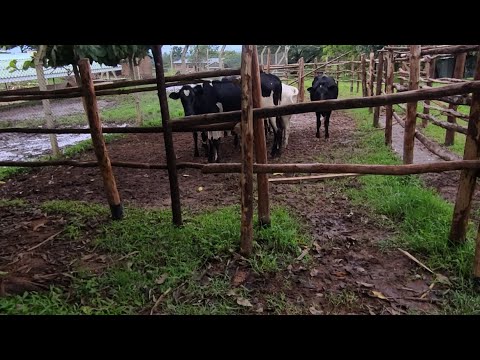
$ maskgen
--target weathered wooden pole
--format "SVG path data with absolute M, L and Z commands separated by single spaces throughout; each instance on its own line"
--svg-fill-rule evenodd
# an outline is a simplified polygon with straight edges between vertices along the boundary
M 368 92 L 368 96 L 373 96 L 374 92 L 374 73 L 375 65 L 374 52 L 370 53 L 369 69 L 368 86 L 367 84 Z M 369 111 L 371 114 L 373 110 L 372 107 L 369 107 Z
M 409 164 L 413 163 L 414 153 L 414 142 L 416 125 L 417 105 L 417 101 L 407 103 L 407 114 L 404 132 L 404 139 L 403 164 Z M 420 68 L 420 59 L 421 45 L 410 45 L 410 67 L 409 86 L 409 90 L 417 90 L 419 86 Z
M 365 54 L 361 54 L 361 72 L 362 90 L 362 95 L 363 97 L 367 97 L 368 96 L 366 80 L 367 79 L 366 70 L 366 63 Z
M 426 75 L 426 76 L 430 78 L 431 68 L 431 59 L 427 59 L 425 63 L 425 67 L 424 67 Z M 430 101 L 426 100 L 424 101 L 423 114 L 428 115 L 429 115 L 429 110 L 430 110 L 428 106 L 430 105 Z M 426 119 L 422 119 L 422 127 L 425 128 L 428 124 L 428 120 Z M 432 86 L 432 82 L 427 82 L 426 85 L 431 87 Z
M 355 70 L 354 69 L 355 67 L 354 62 L 355 58 L 356 57 L 352 56 L 351 65 L 351 80 L 350 89 L 350 93 L 353 93 L 354 85 Z
M 269 195 L 269 189 L 268 174 L 263 174 L 257 173 L 257 180 L 258 202 L 258 217 L 260 226 L 269 226 L 271 221 L 270 218 Z M 256 160 L 257 164 L 267 164 L 267 153 L 264 123 L 263 119 L 257 119 L 254 123 L 254 144 Z M 254 45 L 252 61 L 252 85 L 253 107 L 257 108 L 261 107 L 261 85 L 260 76 L 257 47 Z
M 266 72 L 269 73 L 270 73 L 271 59 L 271 52 L 269 46 L 267 49 L 267 57 Z
M 240 179 L 241 185 L 241 234 L 240 253 L 244 256 L 248 256 L 251 254 L 253 245 L 253 116 L 252 81 L 252 57 L 254 45 L 242 45 L 241 76 L 242 97 L 241 104 L 241 159 L 242 161 Z
M 34 62 L 37 75 L 39 90 L 44 91 L 48 90 L 46 81 L 44 73 L 44 68 L 43 59 L 46 53 L 47 45 L 40 45 L 38 50 L 34 58 Z M 50 99 L 43 99 L 42 102 L 46 120 L 46 124 L 47 128 L 54 128 L 54 119 L 51 107 Z M 60 155 L 60 151 L 57 138 L 55 134 L 49 134 L 49 137 L 52 149 L 53 155 L 56 156 Z
M 118 190 L 116 184 L 110 160 L 102 132 L 102 127 L 99 116 L 98 108 L 90 66 L 89 59 L 81 59 L 78 63 L 82 86 L 83 98 L 84 107 L 86 111 L 94 150 L 99 166 L 112 216 L 115 220 L 123 218 L 123 208 Z
M 174 148 L 169 112 L 168 103 L 166 92 L 164 71 L 163 68 L 163 62 L 160 45 L 153 45 L 152 50 L 155 66 L 157 85 L 157 90 L 160 106 L 162 121 L 167 164 L 170 186 L 171 202 L 173 225 L 180 226 L 183 224 L 182 219 L 179 187 L 176 164 L 176 158 Z
M 467 53 L 460 53 L 455 55 L 455 65 L 453 73 L 453 78 L 462 79 L 464 75 L 464 71 Z M 454 130 L 446 130 L 445 141 L 445 146 L 450 146 L 454 144 L 455 134 Z M 450 123 L 456 123 L 456 117 L 452 116 L 447 116 L 447 121 Z M 452 109 L 456 111 L 457 107 L 456 105 L 450 104 L 448 109 Z
M 304 83 L 304 59 L 305 58 L 301 57 L 298 62 L 298 83 L 299 89 L 298 87 L 299 92 L 298 97 L 298 103 L 303 103 L 304 101 L 305 90 Z
M 386 82 L 385 80 L 387 86 L 386 91 L 387 94 L 393 94 L 394 70 L 394 64 L 393 51 L 388 51 L 387 58 L 387 69 Z M 385 105 L 386 112 L 385 129 L 385 145 L 391 147 L 392 143 L 392 127 L 393 105 Z
M 376 90 L 375 94 L 377 95 L 381 95 L 382 90 L 383 70 L 383 53 L 379 51 L 378 56 L 377 74 L 376 77 Z M 377 128 L 379 127 L 379 121 L 380 107 L 375 107 L 374 111 L 373 126 Z
M 475 189 L 478 171 L 474 170 L 463 170 L 461 173 L 456 199 L 452 223 L 449 238 L 449 242 L 453 244 L 460 244 L 464 242 L 466 237 L 467 228 L 472 199 Z M 470 113 L 463 160 L 476 160 L 480 158 L 480 92 L 474 92 L 472 96 L 472 104 L 470 109 Z M 474 80 L 480 80 L 480 51 L 477 56 L 477 60 Z M 477 235 L 477 244 L 476 255 L 480 256 L 480 246 Z M 480 268 L 476 266 L 476 276 L 480 277 Z M 480 259 L 476 257 L 476 261 L 480 261 Z

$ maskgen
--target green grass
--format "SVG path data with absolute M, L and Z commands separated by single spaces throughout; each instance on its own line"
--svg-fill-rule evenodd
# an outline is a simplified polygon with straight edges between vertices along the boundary
M 467 241 L 464 245 L 454 248 L 448 246 L 447 241 L 453 214 L 453 205 L 445 201 L 434 191 L 426 188 L 418 176 L 363 176 L 357 179 L 362 185 L 360 190 L 351 188 L 347 189 L 347 194 L 355 205 L 364 206 L 398 232 L 394 238 L 387 239 L 383 245 L 389 247 L 401 247 L 410 251 L 435 271 L 447 274 L 454 283 L 454 287 L 451 291 L 450 301 L 442 311 L 449 313 L 464 313 L 475 314 L 480 313 L 480 297 L 474 290 L 470 280 L 473 264 L 475 230 L 471 224 L 469 228 Z M 365 109 L 346 110 L 358 123 L 357 135 L 359 140 L 354 150 L 344 154 L 343 161 L 347 163 L 393 165 L 402 163 L 384 144 L 384 132 L 372 131 L 372 114 Z M 350 97 L 349 84 L 340 83 L 340 98 Z
M 80 202 L 52 201 L 42 204 L 42 211 L 61 214 L 68 220 L 67 227 L 75 228 L 76 236 L 66 235 L 68 239 L 83 239 L 89 219 L 95 219 L 103 224 L 100 233 L 93 242 L 99 252 L 108 254 L 118 260 L 101 275 L 91 273 L 88 269 L 78 266 L 74 269 L 74 278 L 71 290 L 54 288 L 43 294 L 32 293 L 0 299 L 0 313 L 13 314 L 132 314 L 149 312 L 154 303 L 150 295 L 154 294 L 158 298 L 162 294 L 166 295 L 158 306 L 158 311 L 170 314 L 227 314 L 244 313 L 244 309 L 229 292 L 231 287 L 229 277 L 223 270 L 200 277 L 208 264 L 224 264 L 232 259 L 232 253 L 238 249 L 240 234 L 240 211 L 238 205 L 191 217 L 186 216 L 184 227 L 176 228 L 171 224 L 171 212 L 130 208 L 125 209 L 126 217 L 121 221 L 108 221 L 108 208 Z M 292 218 L 283 208 L 273 208 L 272 213 L 273 227 L 255 230 L 255 255 L 248 260 L 253 270 L 260 274 L 277 271 L 298 256 L 299 246 L 307 243 L 308 239 L 299 228 L 298 219 Z M 237 295 L 248 298 L 247 288 L 237 288 Z

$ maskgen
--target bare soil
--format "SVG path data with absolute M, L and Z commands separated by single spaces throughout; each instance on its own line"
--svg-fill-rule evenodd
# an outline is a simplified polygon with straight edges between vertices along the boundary
M 313 239 L 313 245 L 304 251 L 314 259 L 307 268 L 298 260 L 282 271 L 272 275 L 256 275 L 238 256 L 228 263 L 214 263 L 204 276 L 210 276 L 218 272 L 228 272 L 232 279 L 232 287 L 244 286 L 252 290 L 252 313 L 269 313 L 268 295 L 283 293 L 287 304 L 285 313 L 320 314 L 400 314 L 415 312 L 436 312 L 444 291 L 437 285 L 431 290 L 432 276 L 395 249 L 382 250 L 378 243 L 395 235 L 394 230 L 385 228 L 364 209 L 352 205 L 335 182 L 321 181 L 298 184 L 271 184 L 271 205 L 285 205 L 298 216 Z M 78 200 L 107 204 L 98 168 L 57 167 L 36 169 L 27 174 L 21 174 L 0 185 L 0 199 L 25 199 L 30 205 L 24 211 L 0 206 L 0 271 L 9 272 L 4 282 L 4 293 L 20 293 L 26 290 L 40 290 L 51 284 L 69 286 L 69 273 L 78 262 L 98 271 L 114 260 L 110 255 L 98 253 L 90 244 L 98 224 L 109 219 L 90 219 L 87 225 L 87 237 L 81 242 L 70 242 L 60 233 L 57 239 L 45 240 L 64 229 L 65 219 L 41 212 L 35 205 L 47 200 L 60 199 Z M 335 159 L 335 150 L 341 148 L 345 151 L 356 148 L 355 121 L 338 110 L 331 115 L 329 142 L 315 137 L 315 115 L 311 113 L 292 116 L 290 144 L 280 159 L 268 160 L 272 162 L 313 162 L 319 154 L 327 155 L 332 161 L 343 162 L 341 158 Z M 180 169 L 179 173 L 180 191 L 183 210 L 194 213 L 238 203 L 240 199 L 238 174 L 215 174 L 203 175 L 196 169 Z M 143 207 L 170 208 L 170 198 L 167 171 L 115 168 L 114 172 L 123 204 Z M 129 136 L 109 144 L 108 149 L 112 160 L 165 163 L 163 134 L 142 134 Z M 194 158 L 192 134 L 176 132 L 174 139 L 177 160 L 206 163 L 206 157 Z M 220 151 L 221 162 L 240 162 L 240 150 L 233 147 L 233 138 L 223 138 Z M 93 150 L 77 156 L 77 160 L 95 160 Z M 344 186 L 356 187 L 361 186 L 356 179 L 344 180 Z M 45 241 L 40 247 L 30 249 Z

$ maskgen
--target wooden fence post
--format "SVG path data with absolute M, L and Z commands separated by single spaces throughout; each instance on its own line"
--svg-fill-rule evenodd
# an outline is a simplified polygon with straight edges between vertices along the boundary
M 404 139 L 403 164 L 409 164 L 413 163 L 414 153 L 414 142 L 416 126 L 417 105 L 417 101 L 407 103 L 407 114 L 404 132 Z M 410 67 L 409 86 L 409 90 L 417 90 L 419 86 L 420 66 L 420 59 L 421 45 L 410 45 Z
M 389 50 L 387 57 L 387 71 L 386 82 L 385 80 L 387 86 L 386 90 L 387 94 L 393 94 L 394 72 L 394 64 L 393 51 Z M 391 147 L 392 143 L 392 127 L 393 105 L 385 105 L 386 110 L 385 131 L 385 145 Z
M 465 241 L 468 222 L 472 199 L 476 186 L 477 170 L 462 170 L 459 183 L 456 199 L 452 223 L 450 231 L 449 240 L 450 244 L 460 244 Z M 480 92 L 474 92 L 472 95 L 472 101 L 470 113 L 463 160 L 475 160 L 480 158 Z M 476 260 L 475 276 L 480 278 L 480 266 L 476 266 L 480 263 L 480 244 L 477 237 Z M 474 80 L 480 80 L 480 51 L 477 56 L 477 60 Z
M 305 58 L 301 57 L 298 62 L 298 83 L 299 89 L 298 87 L 299 92 L 298 97 L 298 103 L 303 103 L 304 101 L 305 88 L 304 85 L 304 59 Z
M 157 45 L 153 45 L 152 50 L 155 66 L 157 85 L 157 91 L 159 100 L 162 119 L 162 123 L 164 131 L 164 139 L 168 171 L 170 187 L 171 203 L 173 224 L 177 226 L 181 226 L 183 222 L 181 212 L 180 196 L 175 154 L 168 105 L 168 101 L 166 93 L 164 70 L 163 69 L 163 62 L 161 50 L 161 46 Z
M 370 52 L 369 71 L 369 75 L 367 87 L 368 87 L 368 96 L 373 96 L 374 92 L 374 73 L 375 65 L 374 52 Z M 371 114 L 373 110 L 372 107 L 369 107 L 369 111 Z
M 377 68 L 376 87 L 376 96 L 381 95 L 382 88 L 383 72 L 383 54 L 382 52 L 378 52 L 378 64 Z M 373 126 L 377 128 L 379 127 L 379 121 L 380 107 L 375 107 L 374 111 Z
M 267 57 L 266 72 L 269 73 L 270 73 L 271 59 L 270 60 L 271 56 L 270 48 L 268 46 L 267 51 Z
M 455 55 L 455 65 L 453 73 L 453 78 L 463 79 L 466 58 L 467 54 L 465 51 L 464 53 L 460 53 Z M 455 131 L 451 130 L 446 130 L 445 141 L 445 146 L 450 146 L 454 144 Z M 447 116 L 447 121 L 450 123 L 456 123 L 456 117 L 452 116 Z M 448 108 L 456 111 L 457 107 L 456 105 L 450 104 Z
M 368 96 L 367 83 L 366 64 L 365 54 L 361 54 L 361 71 L 362 91 L 362 95 L 363 97 L 367 97 Z
M 253 114 L 252 91 L 252 63 L 253 45 L 242 45 L 241 76 L 242 97 L 241 106 L 241 161 L 242 159 L 240 181 L 241 179 L 241 236 L 240 253 L 244 256 L 248 256 L 251 254 L 253 245 Z
M 113 172 L 107 149 L 105 143 L 102 132 L 102 127 L 98 112 L 98 108 L 91 71 L 90 64 L 88 59 L 81 59 L 78 63 L 81 79 L 83 91 L 83 95 L 84 107 L 86 111 L 89 124 L 94 151 L 98 162 L 112 216 L 115 220 L 123 218 L 123 208 Z
M 427 77 L 430 77 L 431 69 L 431 59 L 429 58 L 427 58 L 425 62 L 425 68 L 424 66 L 425 72 Z M 423 114 L 428 115 L 429 115 L 429 110 L 428 106 L 430 105 L 430 101 L 428 100 L 424 100 Z M 425 128 L 428 124 L 428 120 L 424 118 L 423 120 L 422 118 L 422 127 Z M 428 86 L 432 86 L 432 82 L 427 82 L 426 85 Z
M 269 199 L 269 189 L 268 174 L 257 173 L 257 180 L 258 202 L 258 217 L 260 226 L 269 226 L 271 222 L 270 216 Z M 267 164 L 267 153 L 264 123 L 263 119 L 256 119 L 253 124 L 254 128 L 254 144 L 256 160 L 257 164 Z M 257 108 L 261 107 L 261 85 L 259 68 L 257 47 L 254 45 L 252 61 L 252 85 L 253 107 Z
M 354 62 L 355 58 L 356 57 L 352 56 L 351 65 L 351 80 L 350 89 L 350 93 L 353 93 L 354 85 L 354 78 L 355 74 L 354 67 L 355 67 Z

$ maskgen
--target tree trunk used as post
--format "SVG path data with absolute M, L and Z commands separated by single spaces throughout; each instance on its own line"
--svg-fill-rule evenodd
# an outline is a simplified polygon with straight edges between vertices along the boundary
M 143 122 L 143 118 L 140 106 L 140 98 L 138 93 L 134 93 L 133 96 L 135 105 L 136 113 L 136 126 L 142 126 Z M 128 61 L 130 72 L 130 78 L 133 80 L 138 80 L 137 74 L 135 70 L 136 67 L 134 63 L 135 59 L 129 57 Z
M 350 93 L 353 93 L 354 85 L 354 79 L 355 75 L 354 66 L 355 68 L 354 61 L 355 57 L 353 56 L 352 55 L 351 66 L 351 80 L 350 89 Z
M 394 70 L 394 64 L 393 51 L 389 51 L 387 55 L 387 71 L 386 82 L 387 86 L 386 91 L 387 94 L 393 94 Z M 393 105 L 386 105 L 385 136 L 385 145 L 391 147 L 392 143 L 392 127 Z
M 450 231 L 449 240 L 450 244 L 460 244 L 464 242 L 466 237 L 467 228 L 472 199 L 476 186 L 477 170 L 462 170 L 459 183 L 456 199 L 452 223 Z M 468 129 L 464 151 L 464 160 L 478 160 L 480 156 L 480 92 L 474 92 L 472 96 L 472 104 L 470 110 Z M 480 269 L 477 265 L 480 260 L 480 247 L 479 238 L 477 235 L 476 254 L 475 252 L 476 260 L 475 276 L 480 278 Z M 480 51 L 477 56 L 477 60 L 474 80 L 480 80 Z
M 453 74 L 453 78 L 462 79 L 464 75 L 464 71 L 467 53 L 460 53 L 455 55 L 455 65 Z M 445 141 L 445 146 L 450 146 L 454 144 L 455 135 L 455 131 L 451 130 L 446 130 Z M 456 123 L 456 117 L 452 116 L 447 116 L 447 121 L 450 123 Z M 450 104 L 448 108 L 456 111 L 457 107 L 456 105 Z
M 340 65 L 337 65 L 336 68 L 336 77 L 338 84 L 340 81 L 341 74 L 340 69 Z
M 267 55 L 266 72 L 269 73 L 270 73 L 271 57 L 270 59 L 271 55 L 271 52 L 269 46 L 267 49 Z
M 305 87 L 304 86 L 304 59 L 305 58 L 301 57 L 298 62 L 298 79 L 299 89 L 298 87 L 299 92 L 298 97 L 298 101 L 296 102 L 300 103 L 304 102 Z
M 43 58 L 46 51 L 46 45 L 40 45 L 39 49 L 36 55 L 34 60 L 38 83 L 39 85 L 39 90 L 43 91 L 47 91 L 47 87 L 46 80 L 44 74 L 43 62 Z M 54 120 L 52 112 L 50 100 L 45 98 L 42 102 L 45 116 L 46 120 L 46 124 L 47 128 L 54 128 Z M 58 156 L 60 153 L 56 134 L 49 134 L 49 137 L 52 149 L 53 156 Z
M 424 66 L 425 72 L 427 77 L 430 77 L 431 69 L 431 59 L 427 59 Z M 423 114 L 428 115 L 429 115 L 429 110 L 430 110 L 428 106 L 430 105 L 430 101 L 428 100 L 424 100 Z M 428 124 L 428 120 L 426 119 L 422 119 L 422 127 L 425 128 Z M 430 81 L 426 83 L 426 85 L 431 87 L 432 85 L 432 81 L 431 83 Z
M 374 52 L 371 52 L 370 54 L 369 69 L 368 88 L 368 96 L 373 96 L 374 92 L 374 73 L 375 65 Z M 373 110 L 372 107 L 369 107 L 369 111 L 371 114 Z
M 269 189 L 268 174 L 263 174 L 257 173 L 257 180 L 258 202 L 258 216 L 260 227 L 269 226 L 271 221 L 270 219 L 269 196 Z M 254 128 L 254 138 L 256 162 L 259 164 L 267 164 L 267 153 L 264 123 L 263 119 L 256 119 L 253 124 Z M 252 67 L 252 87 L 253 107 L 257 108 L 261 107 L 261 90 L 260 71 L 256 46 L 253 47 Z
M 219 53 L 219 67 L 221 71 L 224 67 L 223 59 L 224 53 L 224 52 L 226 45 L 222 45 L 222 46 Z
M 413 163 L 414 153 L 414 143 L 416 124 L 417 106 L 417 102 L 407 102 L 407 114 L 404 132 L 404 139 L 403 164 L 409 164 Z M 421 45 L 410 45 L 410 67 L 409 90 L 417 90 L 419 86 L 420 68 L 420 59 Z
M 383 68 L 383 53 L 379 51 L 378 56 L 377 76 L 376 81 L 376 96 L 381 95 L 382 88 Z M 373 126 L 378 128 L 379 126 L 379 121 L 380 107 L 375 107 L 374 112 Z
M 362 90 L 362 95 L 363 97 L 367 97 L 368 96 L 367 87 L 367 80 L 366 67 L 366 63 L 365 54 L 362 54 L 361 57 L 361 70 Z
M 182 50 L 181 59 L 181 65 L 182 73 L 185 73 L 186 71 L 186 54 L 189 47 L 189 45 L 185 45 L 184 49 Z
M 242 45 L 241 76 L 242 97 L 241 104 L 241 156 L 242 162 L 240 178 L 241 192 L 241 236 L 240 253 L 244 256 L 248 256 L 251 254 L 253 245 L 253 118 L 252 85 L 252 61 L 253 45 Z
M 164 131 L 164 139 L 168 172 L 170 185 L 171 201 L 173 225 L 180 226 L 182 225 L 182 220 L 180 198 L 178 178 L 177 174 L 176 159 L 174 148 L 167 97 L 165 83 L 165 77 L 163 67 L 163 62 L 160 45 L 153 45 L 152 50 L 155 66 L 157 85 L 157 89 L 160 105 L 162 124 Z
M 83 91 L 83 96 L 84 108 L 86 109 L 94 150 L 99 166 L 112 216 L 113 219 L 121 219 L 123 216 L 123 208 L 113 172 L 107 149 L 105 143 L 102 132 L 102 127 L 99 116 L 97 103 L 91 71 L 90 64 L 88 59 L 82 59 L 78 62 Z

